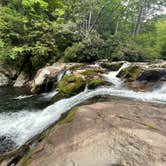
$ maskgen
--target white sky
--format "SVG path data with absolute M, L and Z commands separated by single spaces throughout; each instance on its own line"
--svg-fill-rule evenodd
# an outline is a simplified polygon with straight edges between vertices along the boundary
M 161 14 L 166 14 L 166 7 L 164 7 L 160 10 L 162 11 L 159 11 L 156 13 L 160 15 Z

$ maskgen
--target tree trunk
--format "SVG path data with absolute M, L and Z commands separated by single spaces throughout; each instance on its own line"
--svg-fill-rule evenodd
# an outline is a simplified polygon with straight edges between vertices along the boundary
M 143 10 L 144 8 L 145 0 L 140 0 L 140 6 L 139 7 L 137 20 L 135 25 L 133 34 L 134 38 L 137 34 L 139 34 L 142 21 Z
M 116 22 L 114 35 L 116 35 L 118 32 L 119 25 L 119 21 L 117 20 Z

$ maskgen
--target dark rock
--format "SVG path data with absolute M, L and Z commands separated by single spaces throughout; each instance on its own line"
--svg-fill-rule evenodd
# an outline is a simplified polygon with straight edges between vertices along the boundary
M 15 77 L 16 73 L 16 71 L 10 67 L 4 64 L 0 64 L 0 86 L 3 86 L 12 85 L 14 77 Z
M 152 70 L 146 70 L 142 73 L 138 79 L 140 81 L 156 82 L 159 81 L 166 81 L 166 70 L 160 69 L 156 69 Z
M 4 155 L 4 154 L 12 151 L 16 146 L 16 144 L 10 137 L 6 136 L 0 136 L 0 155 Z

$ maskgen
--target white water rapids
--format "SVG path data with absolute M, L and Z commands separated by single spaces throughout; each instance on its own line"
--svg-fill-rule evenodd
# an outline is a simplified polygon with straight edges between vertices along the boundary
M 1 113 L 0 116 L 0 136 L 4 136 L 4 135 L 9 137 L 18 145 L 16 146 L 20 146 L 22 145 L 31 138 L 41 132 L 59 119 L 63 113 L 67 112 L 69 110 L 73 107 L 87 100 L 99 95 L 108 95 L 113 96 L 124 97 L 138 100 L 148 102 L 161 103 L 166 104 L 166 85 L 164 85 L 159 89 L 149 92 L 134 92 L 134 91 L 121 88 L 121 85 L 122 81 L 118 78 L 116 76 L 122 69 L 128 66 L 128 65 L 124 64 L 118 72 L 112 72 L 106 75 L 103 76 L 107 77 L 105 78 L 114 84 L 115 84 L 115 86 L 109 87 L 104 87 L 96 89 L 91 91 L 87 90 L 73 97 L 67 99 L 63 99 L 49 106 L 43 110 L 41 110 L 35 111 L 37 110 L 31 111 L 31 112 L 27 110 L 21 111 L 14 113 Z M 56 94 L 56 90 L 48 97 L 52 96 L 52 94 Z

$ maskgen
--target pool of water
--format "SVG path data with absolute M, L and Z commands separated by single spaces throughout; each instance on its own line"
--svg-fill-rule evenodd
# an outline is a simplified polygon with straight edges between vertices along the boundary
M 24 110 L 28 110 L 29 111 L 33 110 L 38 110 L 42 109 L 46 107 L 50 104 L 51 104 L 50 100 L 47 100 L 47 98 L 44 98 L 44 95 L 31 95 L 29 91 L 25 88 L 17 88 L 7 87 L 5 88 L 0 88 L 0 113 L 4 113 L 4 112 L 8 113 L 17 112 Z

